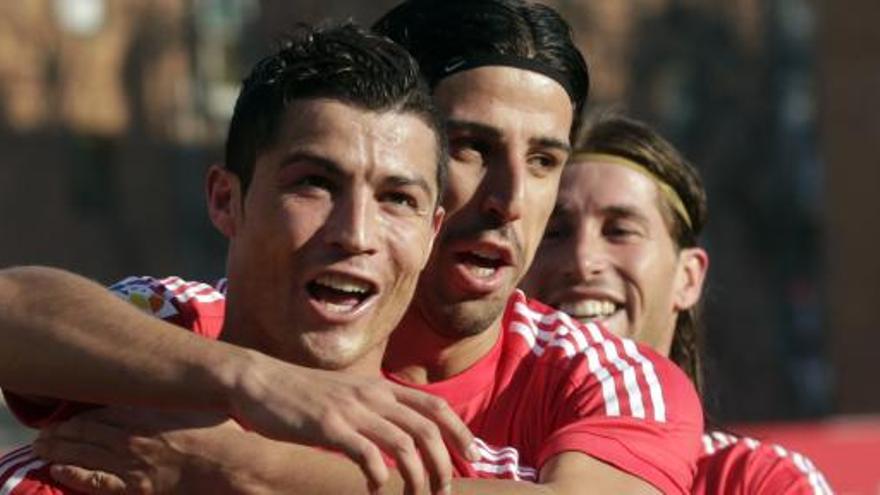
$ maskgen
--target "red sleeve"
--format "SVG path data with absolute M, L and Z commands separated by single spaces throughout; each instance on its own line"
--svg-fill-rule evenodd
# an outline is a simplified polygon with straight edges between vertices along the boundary
M 160 279 L 149 277 L 129 277 L 109 287 L 111 292 L 149 314 L 191 330 L 210 338 L 216 338 L 222 326 L 225 303 L 223 294 L 216 289 L 206 284 L 184 281 L 176 277 Z M 13 392 L 4 391 L 4 396 L 13 415 L 26 426 L 37 428 L 67 419 L 77 413 L 96 407 L 93 405 L 61 399 L 43 398 L 36 402 Z
M 705 453 L 698 462 L 698 470 L 693 492 L 698 495 L 745 493 L 752 495 L 831 495 L 833 492 L 824 476 L 815 466 L 810 459 L 796 452 L 790 451 L 778 445 L 764 444 L 748 438 L 739 438 L 720 432 L 713 432 L 704 436 Z
M 648 482 L 666 494 L 690 494 L 700 447 L 700 440 L 703 424 L 702 410 L 699 399 L 690 381 L 682 371 L 667 359 L 630 341 L 614 338 L 591 327 L 592 342 L 581 358 L 572 363 L 576 368 L 570 372 L 564 400 L 566 405 L 554 417 L 556 428 L 543 445 L 538 458 L 539 466 L 555 455 L 568 451 L 578 451 L 603 461 Z
M 7 495 L 75 495 L 79 493 L 64 488 L 54 482 L 49 473 L 49 465 L 35 456 L 29 447 L 24 447 L 10 452 L 0 458 L 0 493 Z

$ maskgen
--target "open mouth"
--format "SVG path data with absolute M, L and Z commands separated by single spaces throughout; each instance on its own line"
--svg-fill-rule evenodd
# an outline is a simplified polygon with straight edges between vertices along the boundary
M 329 311 L 335 313 L 351 313 L 360 307 L 378 291 L 372 283 L 356 278 L 340 274 L 323 274 L 307 284 L 306 288 L 312 299 Z
M 581 300 L 562 303 L 557 306 L 558 309 L 579 320 L 585 322 L 605 320 L 622 309 L 623 306 L 610 300 L 596 299 L 583 299 Z
M 491 249 L 480 248 L 456 254 L 457 260 L 465 266 L 469 273 L 478 278 L 485 279 L 491 278 L 501 268 L 508 265 L 501 253 Z

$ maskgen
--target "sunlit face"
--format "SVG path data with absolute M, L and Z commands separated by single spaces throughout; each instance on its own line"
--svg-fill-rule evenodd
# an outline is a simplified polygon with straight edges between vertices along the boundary
M 420 118 L 408 113 L 369 111 L 330 99 L 307 99 L 292 103 L 283 118 L 276 143 L 257 157 L 253 178 L 241 204 L 239 180 L 224 169 L 214 168 L 208 183 L 213 222 L 230 238 L 228 266 L 229 294 L 226 332 L 232 332 L 230 339 L 286 360 L 314 367 L 351 370 L 365 368 L 378 372 L 385 341 L 409 303 L 420 271 L 426 263 L 443 211 L 436 209 L 436 135 Z
M 703 251 L 697 248 L 678 250 L 671 236 L 661 209 L 662 205 L 659 190 L 652 178 L 628 168 L 599 160 L 574 162 L 564 172 L 558 200 L 534 264 L 521 285 L 529 295 L 558 308 L 583 321 L 597 320 L 604 322 L 613 333 L 637 339 L 667 354 L 678 313 L 696 303 L 701 289 L 707 260 Z
M 489 329 L 502 313 L 506 301 L 532 260 L 555 200 L 561 172 L 569 151 L 568 138 L 573 116 L 572 105 L 564 88 L 549 77 L 533 72 L 514 68 L 493 66 L 467 70 L 444 79 L 435 88 L 434 101 L 447 118 L 451 158 L 448 190 L 444 198 L 447 216 L 432 257 L 420 281 L 415 308 L 436 331 L 449 336 L 472 335 Z

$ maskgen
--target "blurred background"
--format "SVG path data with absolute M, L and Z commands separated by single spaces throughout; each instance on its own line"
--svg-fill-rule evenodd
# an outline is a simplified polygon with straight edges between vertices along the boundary
M 711 414 L 720 421 L 741 423 L 809 420 L 820 425 L 867 424 L 866 432 L 850 436 L 880 448 L 876 425 L 868 415 L 880 412 L 880 397 L 875 382 L 880 376 L 880 262 L 875 245 L 880 241 L 878 189 L 880 174 L 880 2 L 867 0 L 547 0 L 568 18 L 593 71 L 592 107 L 611 106 L 654 124 L 700 168 L 709 191 L 710 219 L 705 241 L 712 259 L 706 309 Z M 23 0 L 0 5 L 0 266 L 34 263 L 61 266 L 107 283 L 135 273 L 212 280 L 222 276 L 224 244 L 203 213 L 202 176 L 208 164 L 221 158 L 222 143 L 241 77 L 294 22 L 349 18 L 370 24 L 398 0 Z M 30 438 L 0 407 L 0 448 Z

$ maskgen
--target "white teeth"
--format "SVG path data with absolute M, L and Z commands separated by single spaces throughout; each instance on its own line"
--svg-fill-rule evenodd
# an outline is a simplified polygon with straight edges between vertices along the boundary
M 476 256 L 490 260 L 497 260 L 501 258 L 501 255 L 497 251 L 488 249 L 484 249 L 480 248 L 481 249 L 476 249 L 471 251 L 472 254 Z
M 609 316 L 615 312 L 617 308 L 614 302 L 606 300 L 587 299 L 578 301 L 563 303 L 558 306 L 560 310 L 570 315 L 580 319 L 592 319 L 605 317 Z
M 476 276 L 482 278 L 487 278 L 492 276 L 497 270 L 493 268 L 481 267 L 477 267 L 471 266 L 470 271 Z
M 347 305 L 331 303 L 329 302 L 324 302 L 323 306 L 330 311 L 336 313 L 346 313 L 351 311 L 356 305 L 356 304 Z
M 341 291 L 353 293 L 364 294 L 370 290 L 370 286 L 368 283 L 339 274 L 326 274 L 317 278 L 316 283 Z

